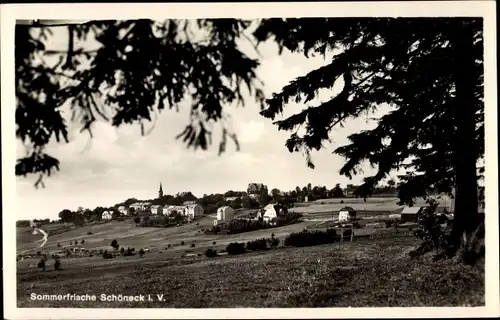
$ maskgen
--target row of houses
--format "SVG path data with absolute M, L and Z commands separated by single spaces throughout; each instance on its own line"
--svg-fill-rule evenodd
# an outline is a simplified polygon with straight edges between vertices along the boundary
M 200 217 L 204 214 L 204 210 L 202 206 L 191 201 L 183 203 L 183 205 L 179 206 L 170 205 L 166 206 L 158 205 L 149 205 L 151 204 L 146 202 L 142 203 L 135 203 L 129 206 L 129 208 L 133 208 L 136 212 L 140 212 L 149 211 L 153 215 L 170 215 L 174 212 L 185 216 L 189 219 L 192 219 Z
M 170 206 L 153 205 L 149 202 L 139 202 L 131 204 L 128 208 L 122 205 L 117 208 L 117 211 L 123 216 L 127 216 L 134 212 L 149 212 L 153 215 L 171 215 L 174 211 L 180 214 L 185 216 L 189 219 L 194 219 L 200 217 L 205 213 L 203 207 L 193 201 L 186 201 L 180 206 L 168 205 Z M 112 220 L 113 210 L 108 210 L 103 212 L 102 217 L 103 220 Z
M 270 204 L 261 209 L 255 212 L 255 214 L 251 215 L 250 219 L 255 220 L 263 219 L 263 221 L 267 222 L 271 225 L 275 225 L 281 216 L 285 215 L 288 212 L 285 206 L 278 204 Z M 234 209 L 229 206 L 223 206 L 217 209 L 217 216 L 213 223 L 214 226 L 221 225 L 228 223 L 232 220 L 235 219 L 234 214 Z

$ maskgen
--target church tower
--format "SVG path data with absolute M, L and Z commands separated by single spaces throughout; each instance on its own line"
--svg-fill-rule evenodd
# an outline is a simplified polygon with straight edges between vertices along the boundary
M 158 194 L 158 198 L 162 198 L 163 196 L 163 194 L 162 185 L 160 181 L 160 186 Z

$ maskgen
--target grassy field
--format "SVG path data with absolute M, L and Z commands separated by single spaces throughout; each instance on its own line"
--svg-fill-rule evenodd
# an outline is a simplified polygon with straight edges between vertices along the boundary
M 110 249 L 110 244 L 113 239 L 117 240 L 120 246 L 149 249 L 154 251 L 163 250 L 170 244 L 170 251 L 184 251 L 190 248 L 191 243 L 196 245 L 197 251 L 203 251 L 208 247 L 212 247 L 214 240 L 219 248 L 235 241 L 247 241 L 270 236 L 274 232 L 276 237 L 283 238 L 290 233 L 300 231 L 315 223 L 306 221 L 270 229 L 264 229 L 232 235 L 207 235 L 200 230 L 212 227 L 214 216 L 206 216 L 192 223 L 180 226 L 165 228 L 152 228 L 136 227 L 132 220 L 118 221 L 112 221 L 102 224 L 86 226 L 49 237 L 47 244 L 41 249 L 35 241 L 41 239 L 41 235 L 33 235 L 30 228 L 17 228 L 17 250 L 22 253 L 51 252 L 59 250 L 56 244 L 60 243 L 62 248 L 69 246 L 70 242 L 85 240 L 83 245 L 79 244 L 78 247 L 90 249 Z M 242 210 L 237 215 L 245 215 L 246 211 Z
M 273 232 L 282 242 L 288 234 L 310 228 L 326 228 L 336 216 L 330 212 L 346 205 L 355 207 L 362 222 L 366 222 L 384 218 L 388 211 L 397 209 L 396 200 L 389 198 L 370 198 L 366 203 L 361 199 L 333 199 L 300 204 L 292 210 L 304 213 L 304 221 L 294 224 L 232 235 L 206 235 L 201 230 L 212 226 L 214 215 L 206 216 L 190 224 L 166 228 L 148 228 L 136 227 L 132 220 L 116 221 L 82 227 L 59 233 L 65 226 L 61 224 L 46 225 L 42 229 L 54 231 L 43 248 L 36 248 L 41 235 L 33 235 L 30 228 L 17 228 L 17 252 L 53 252 L 59 249 L 56 245 L 68 246 L 70 242 L 85 240 L 85 244 L 77 246 L 90 249 L 101 248 L 110 249 L 111 240 L 116 239 L 120 246 L 149 249 L 145 256 L 119 257 L 104 260 L 101 256 L 61 258 L 63 271 L 54 271 L 50 259 L 45 273 L 35 268 L 39 258 L 34 257 L 17 262 L 17 289 L 18 307 L 225 307 L 295 307 L 440 306 L 478 306 L 484 304 L 484 266 L 466 267 L 451 260 L 435 262 L 426 257 L 420 260 L 410 260 L 407 253 L 417 245 L 413 237 L 355 241 L 305 248 L 279 248 L 267 251 L 236 256 L 220 256 L 215 259 L 202 256 L 207 247 L 221 251 L 231 242 L 244 242 L 264 237 L 270 237 Z M 29 296 L 33 294 L 64 294 L 68 293 L 97 295 L 97 302 L 47 301 L 32 301 Z M 101 302 L 98 297 L 102 294 L 150 295 L 154 301 L 136 302 Z M 355 229 L 355 235 L 366 235 L 387 230 Z M 356 205 L 368 207 L 367 212 L 357 210 Z M 236 216 L 248 214 L 248 210 L 238 210 Z M 163 295 L 164 301 L 158 301 L 156 294 Z M 189 252 L 200 256 L 186 256 Z
M 64 271 L 56 272 L 50 267 L 44 272 L 28 267 L 28 261 L 18 261 L 18 284 L 17 291 L 18 307 L 170 307 L 179 308 L 270 307 L 347 307 L 420 306 L 484 306 L 484 266 L 467 267 L 450 260 L 434 262 L 427 257 L 417 260 L 410 260 L 407 254 L 415 245 L 415 240 L 407 238 L 385 240 L 352 242 L 301 248 L 282 248 L 237 256 L 178 258 L 173 252 L 151 253 L 142 257 L 119 257 L 109 260 L 100 258 L 62 259 Z M 30 293 L 41 294 L 64 294 L 68 293 L 97 295 L 97 302 L 51 301 L 30 301 Z M 100 302 L 100 294 L 151 295 L 153 301 L 137 302 Z M 158 301 L 156 294 L 163 295 L 163 301 Z

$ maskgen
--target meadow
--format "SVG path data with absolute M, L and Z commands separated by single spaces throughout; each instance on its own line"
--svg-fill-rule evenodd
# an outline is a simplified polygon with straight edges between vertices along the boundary
M 484 266 L 468 267 L 450 260 L 435 262 L 428 256 L 412 261 L 408 255 L 419 243 L 412 237 L 381 239 L 358 238 L 353 241 L 311 247 L 291 248 L 281 246 L 288 234 L 306 229 L 325 229 L 337 216 L 321 211 L 352 204 L 345 201 L 341 204 L 332 200 L 328 203 L 314 202 L 299 204 L 293 209 L 304 213 L 304 221 L 279 227 L 229 235 L 208 235 L 201 232 L 212 225 L 214 215 L 208 215 L 189 224 L 166 228 L 150 228 L 136 227 L 132 220 L 114 221 L 77 228 L 50 236 L 45 247 L 39 249 L 34 241 L 40 239 L 40 235 L 32 235 L 30 228 L 17 228 L 17 252 L 53 252 L 59 250 L 58 243 L 64 248 L 74 241 L 84 239 L 85 243 L 77 246 L 89 249 L 103 248 L 109 250 L 111 241 L 116 238 L 120 246 L 149 249 L 144 256 L 120 256 L 105 260 L 101 256 L 85 257 L 62 257 L 62 270 L 56 272 L 50 259 L 44 272 L 35 267 L 40 257 L 29 258 L 17 262 L 17 289 L 18 307 L 169 307 L 182 308 L 245 307 L 332 307 L 425 306 L 478 306 L 484 304 Z M 163 295 L 164 301 L 123 302 L 31 301 L 30 293 L 51 294 L 140 294 Z M 207 258 L 203 254 L 208 247 L 221 252 L 230 242 L 246 242 L 272 235 L 281 240 L 280 247 L 236 256 L 222 256 Z M 364 223 L 382 218 L 397 207 L 391 198 L 366 201 L 372 210 L 361 215 Z M 363 228 L 354 230 L 355 235 L 368 235 L 391 230 Z M 65 228 L 61 223 L 49 226 L 54 230 Z M 246 210 L 240 210 L 236 216 L 248 214 Z M 388 209 L 374 210 L 383 206 Z
M 124 307 L 222 308 L 229 307 L 344 307 L 437 306 L 484 306 L 484 266 L 467 267 L 450 260 L 434 262 L 426 257 L 418 260 L 410 260 L 407 254 L 416 244 L 414 238 L 399 239 L 338 243 L 313 247 L 272 249 L 268 251 L 235 256 L 175 258 L 166 252 L 147 254 L 142 258 L 135 257 L 119 257 L 111 260 L 97 259 L 66 259 L 63 271 L 41 271 L 20 265 L 18 272 L 18 307 Z M 41 294 L 63 294 L 70 293 L 95 295 L 108 294 L 123 295 L 151 294 L 153 301 L 137 302 L 109 302 L 35 301 L 30 300 L 30 293 Z M 156 294 L 163 295 L 163 302 L 156 299 Z

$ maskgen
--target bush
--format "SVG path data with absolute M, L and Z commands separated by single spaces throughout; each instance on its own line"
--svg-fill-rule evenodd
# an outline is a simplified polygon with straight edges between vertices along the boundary
M 135 248 L 128 247 L 122 254 L 124 256 L 131 256 L 135 255 Z
M 109 259 L 113 258 L 113 254 L 108 252 L 107 250 L 104 250 L 103 254 L 103 258 L 105 259 Z
M 60 249 L 61 245 L 58 241 L 57 246 L 58 247 L 59 247 Z
M 257 239 L 252 241 L 248 241 L 246 244 L 246 249 L 250 251 L 253 251 L 264 250 L 268 249 L 267 245 L 268 243 L 267 239 L 263 238 L 261 239 Z
M 277 247 L 279 245 L 280 241 L 280 240 L 274 237 L 270 237 L 272 238 L 267 239 L 269 247 L 274 248 L 272 247 Z
M 216 245 L 216 241 L 213 241 L 212 244 L 215 245 Z
M 389 220 L 385 220 L 384 223 L 385 221 L 385 226 L 386 228 L 390 228 L 393 224 L 393 221 Z
M 125 249 L 126 248 L 122 247 L 120 249 L 120 254 L 123 255 L 124 255 L 125 251 Z
M 195 246 L 195 243 L 193 243 L 189 246 L 192 248 L 196 247 Z
M 61 270 L 61 264 L 59 259 L 55 259 L 54 268 L 56 271 L 59 270 Z
M 332 243 L 339 239 L 338 238 L 335 229 L 328 229 L 325 231 L 309 231 L 305 230 L 301 232 L 297 233 L 293 233 L 287 236 L 284 243 L 285 246 L 302 247 L 318 245 Z
M 211 248 L 209 248 L 205 250 L 205 256 L 210 258 L 212 257 L 216 257 L 217 255 L 217 251 Z
M 45 270 L 45 259 L 42 258 L 38 263 L 37 267 L 43 270 L 44 272 Z
M 184 241 L 181 241 L 180 245 L 183 246 L 185 245 Z
M 171 244 L 168 244 L 168 248 L 171 248 Z
M 73 244 L 78 245 L 78 240 L 75 240 L 75 243 Z
M 82 246 L 85 242 L 85 240 L 83 238 L 81 241 Z
M 139 253 L 139 256 L 142 257 L 145 253 L 146 252 L 142 249 L 144 248 L 141 248 L 138 253 Z
M 115 239 L 111 242 L 110 246 L 116 250 L 118 250 L 120 246 L 119 245 L 116 239 Z
M 230 243 L 226 248 L 227 253 L 230 255 L 234 255 L 241 254 L 245 252 L 245 245 L 244 243 L 240 243 L 234 242 L 236 243 Z
M 89 232 L 88 230 L 87 235 L 92 235 L 93 234 L 90 230 Z

